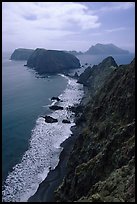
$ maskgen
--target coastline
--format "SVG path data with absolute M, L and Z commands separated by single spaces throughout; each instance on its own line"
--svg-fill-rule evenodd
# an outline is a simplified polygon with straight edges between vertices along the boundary
M 87 101 L 88 90 L 84 87 L 83 88 L 83 95 L 79 103 L 79 104 L 76 105 L 73 112 L 74 112 L 75 116 L 74 117 L 74 121 L 75 125 L 71 126 L 70 130 L 72 131 L 71 136 L 64 140 L 60 145 L 63 149 L 60 154 L 59 158 L 59 162 L 55 169 L 49 171 L 49 172 L 46 178 L 40 183 L 38 188 L 35 194 L 28 199 L 27 202 L 55 202 L 54 191 L 60 186 L 63 181 L 64 178 L 67 173 L 68 167 L 67 169 L 67 164 L 74 145 L 76 140 L 77 139 L 79 130 L 76 123 L 77 119 L 77 113 L 79 113 L 79 111 L 76 111 L 77 107 L 78 107 L 85 104 L 84 103 Z
M 74 145 L 75 141 L 77 137 L 77 134 L 75 134 L 75 130 L 76 126 L 73 126 L 71 127 L 72 135 L 63 142 L 62 142 L 60 146 L 64 148 L 63 149 L 59 157 L 59 162 L 57 166 L 56 166 L 54 170 L 50 170 L 47 176 L 44 181 L 40 184 L 35 194 L 29 198 L 27 202 L 54 202 L 55 200 L 54 196 L 54 192 L 62 182 L 65 175 L 66 175 L 67 171 L 67 164 L 69 157 L 69 156 Z

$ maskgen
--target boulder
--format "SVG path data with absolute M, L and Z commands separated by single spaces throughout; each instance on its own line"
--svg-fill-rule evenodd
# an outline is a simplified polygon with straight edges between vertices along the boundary
M 60 98 L 58 97 L 52 97 L 51 100 L 61 101 L 60 100 Z
M 55 105 L 48 107 L 52 110 L 63 110 L 63 107 Z
M 62 123 L 71 123 L 69 120 L 65 119 L 64 120 L 63 118 Z
M 58 120 L 50 116 L 45 115 L 47 116 L 42 116 L 45 120 L 46 123 L 54 123 L 58 122 Z

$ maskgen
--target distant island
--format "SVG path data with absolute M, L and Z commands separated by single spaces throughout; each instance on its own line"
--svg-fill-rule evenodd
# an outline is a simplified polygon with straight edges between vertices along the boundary
M 98 43 L 95 46 L 91 46 L 86 52 L 76 51 L 75 50 L 69 51 L 65 50 L 59 51 L 55 50 L 51 50 L 53 54 L 54 51 L 54 54 L 58 52 L 62 53 L 61 52 L 73 55 L 74 56 L 82 55 L 86 54 L 93 55 L 117 55 L 126 54 L 130 54 L 130 52 L 126 50 L 120 48 L 111 43 L 112 44 L 102 44 Z M 12 54 L 10 58 L 12 60 L 28 60 L 31 55 L 32 55 L 34 51 L 35 50 L 31 49 L 17 48 L 19 49 L 15 49 L 15 50 Z M 34 53 L 33 58 L 37 51 L 38 54 L 38 50 L 36 48 L 35 53 L 35 54 Z M 50 50 L 42 49 L 41 50 L 49 51 Z M 38 49 L 40 49 L 39 47 Z M 48 53 L 49 55 L 49 52 Z
M 99 43 L 94 46 L 92 46 L 84 53 L 87 54 L 95 55 L 106 54 L 110 54 L 108 55 L 113 54 L 129 54 L 129 51 L 125 50 L 122 49 L 118 47 L 113 44 L 101 44 Z
M 19 49 L 15 49 L 15 50 L 12 54 L 10 58 L 12 60 L 28 60 L 28 59 L 30 56 L 34 51 L 33 49 L 17 48 Z
M 85 52 L 83 52 L 79 51 L 79 52 L 74 50 L 72 51 L 64 51 L 67 52 L 76 56 L 79 55 L 83 54 L 96 55 L 102 55 L 106 54 L 111 55 L 111 54 L 116 55 L 126 54 L 130 54 L 130 52 L 126 50 L 120 48 L 111 43 L 109 44 L 102 44 L 98 43 L 94 46 L 92 46 Z

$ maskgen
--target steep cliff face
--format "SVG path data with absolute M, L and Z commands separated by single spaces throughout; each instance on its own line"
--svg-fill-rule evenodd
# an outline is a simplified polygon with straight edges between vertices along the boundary
M 49 73 L 57 73 L 66 71 L 66 70 L 78 68 L 80 67 L 80 63 L 78 59 L 74 56 L 68 53 L 66 53 L 62 51 L 52 50 L 48 50 L 37 48 L 34 52 L 29 58 L 27 62 L 27 66 L 35 69 L 38 73 L 42 74 Z
M 93 98 L 94 95 L 100 90 L 104 83 L 106 81 L 110 74 L 114 70 L 118 68 L 118 66 L 113 57 L 109 56 L 110 57 L 105 58 L 102 62 L 97 65 L 95 65 L 91 68 L 90 66 L 86 68 L 84 72 L 79 76 L 78 83 L 79 83 L 83 84 L 86 89 L 89 90 L 85 95 L 85 103 Z
M 95 65 L 91 68 L 90 66 L 87 68 L 85 70 L 80 76 L 78 80 L 78 82 L 83 84 L 83 85 L 88 87 L 90 90 L 91 92 L 91 89 L 94 94 L 96 90 L 100 87 L 101 87 L 104 82 L 111 72 L 118 67 L 118 66 L 115 61 L 113 57 L 110 56 L 110 57 L 105 58 L 100 64 L 96 65 Z
M 17 48 L 19 49 L 15 49 L 15 50 L 12 54 L 10 58 L 12 60 L 28 60 L 28 59 L 30 56 L 34 51 L 35 50 L 31 49 Z
M 68 172 L 62 184 L 56 191 L 56 200 L 62 202 L 76 201 L 87 202 L 135 202 L 135 155 L 134 151 L 135 147 L 135 59 L 128 65 L 123 65 L 112 71 L 107 79 L 95 96 L 93 100 L 89 100 L 87 104 L 79 115 L 81 116 L 76 119 L 77 128 L 76 128 L 78 136 L 68 162 Z

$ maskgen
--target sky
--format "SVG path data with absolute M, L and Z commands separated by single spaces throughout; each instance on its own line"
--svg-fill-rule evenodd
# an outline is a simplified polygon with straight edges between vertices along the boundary
M 92 45 L 99 43 L 105 44 L 112 43 L 119 47 L 130 51 L 131 52 L 135 52 L 135 2 L 2 2 L 2 51 L 13 51 L 17 48 L 30 48 L 32 49 L 41 48 L 59 50 L 74 50 L 83 52 L 88 50 Z

